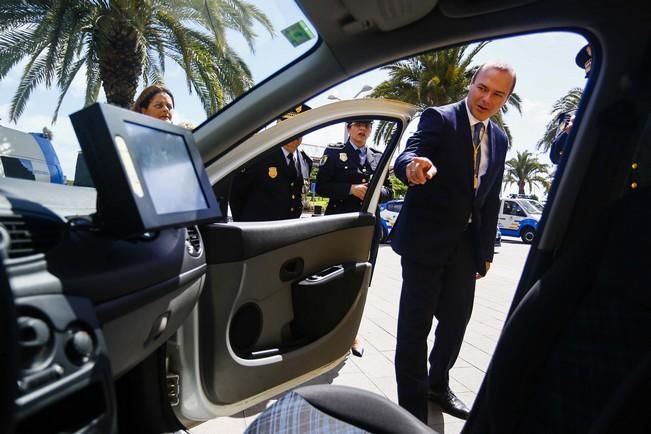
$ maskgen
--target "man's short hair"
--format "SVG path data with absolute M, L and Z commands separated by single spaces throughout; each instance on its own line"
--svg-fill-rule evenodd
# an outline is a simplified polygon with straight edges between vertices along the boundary
M 512 94 L 515 87 L 517 78 L 516 73 L 512 66 L 506 63 L 502 62 L 487 62 L 483 64 L 476 70 L 471 79 L 470 84 L 474 83 L 477 76 L 481 71 L 491 69 L 496 69 L 500 71 L 507 72 L 511 75 L 513 79 L 512 86 L 509 92 L 509 96 Z

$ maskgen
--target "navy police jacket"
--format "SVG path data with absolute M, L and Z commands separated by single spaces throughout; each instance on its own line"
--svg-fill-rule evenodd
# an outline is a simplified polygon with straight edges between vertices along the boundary
M 287 161 L 281 148 L 277 148 L 271 155 L 243 170 L 234 177 L 231 189 L 230 200 L 230 206 L 234 221 L 264 221 L 288 219 L 300 217 L 303 209 L 302 204 L 302 193 L 304 182 L 303 174 L 299 172 L 295 178 L 290 177 Z M 312 164 L 310 157 L 304 151 L 298 151 L 307 165 L 307 174 L 309 174 Z
M 383 152 L 367 147 L 365 165 L 360 165 L 359 156 L 354 145 L 347 140 L 346 144 L 329 145 L 326 149 L 322 158 L 316 181 L 316 194 L 330 199 L 325 213 L 326 215 L 360 211 L 362 201 L 356 197 L 350 194 L 351 185 L 368 183 L 375 172 Z M 390 200 L 392 196 L 392 189 L 388 176 L 381 190 L 380 202 Z

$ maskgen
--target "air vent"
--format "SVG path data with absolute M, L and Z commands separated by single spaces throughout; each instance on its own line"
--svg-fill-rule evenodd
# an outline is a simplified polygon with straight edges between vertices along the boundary
M 0 223 L 8 233 L 9 239 L 8 258 L 15 258 L 25 257 L 39 253 L 46 253 L 60 241 L 60 227 L 58 223 L 51 220 L 18 215 L 11 216 L 0 216 Z
M 202 249 L 201 250 L 202 245 L 200 236 L 198 228 L 196 226 L 192 226 L 187 228 L 186 237 L 186 248 L 188 252 L 191 256 L 197 257 L 201 255 Z

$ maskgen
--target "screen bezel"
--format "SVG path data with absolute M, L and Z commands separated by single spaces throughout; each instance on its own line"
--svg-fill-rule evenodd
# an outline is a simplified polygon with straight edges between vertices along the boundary
M 98 195 L 98 212 L 104 225 L 110 231 L 123 236 L 136 235 L 166 227 L 185 226 L 218 219 L 221 213 L 191 131 L 185 128 L 129 110 L 106 104 L 96 103 L 70 116 Z M 200 190 L 204 197 L 207 207 L 203 209 L 158 214 L 151 196 L 148 193 L 142 168 L 133 164 L 133 170 L 147 193 L 143 195 L 136 194 L 132 180 L 133 176 L 125 165 L 116 142 L 116 137 L 121 137 L 128 142 L 130 138 L 127 129 L 127 122 L 159 132 L 181 136 L 185 144 Z

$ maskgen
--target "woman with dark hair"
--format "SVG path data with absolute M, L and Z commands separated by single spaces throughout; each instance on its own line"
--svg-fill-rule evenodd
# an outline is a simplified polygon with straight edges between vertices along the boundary
M 166 121 L 171 123 L 174 109 L 174 98 L 172 93 L 165 87 L 161 85 L 153 85 L 143 89 L 133 105 L 132 110 L 152 117 Z

